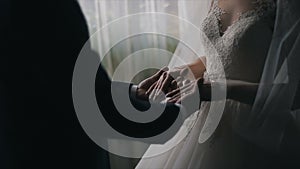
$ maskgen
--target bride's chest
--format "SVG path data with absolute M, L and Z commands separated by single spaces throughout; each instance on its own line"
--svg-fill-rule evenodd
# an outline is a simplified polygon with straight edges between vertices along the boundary
M 224 34 L 221 34 L 221 32 L 218 19 L 217 18 L 213 13 L 209 13 L 205 20 L 204 20 L 201 28 L 202 32 L 202 40 L 204 41 L 204 45 L 206 48 L 210 48 L 207 46 L 212 46 L 216 49 L 218 53 L 222 53 L 223 57 L 228 57 L 236 51 L 237 51 L 243 47 L 239 46 L 246 43 L 240 43 L 245 39 L 247 39 L 248 34 L 246 33 L 250 31 L 250 28 L 254 25 L 257 20 L 256 16 L 244 18 L 244 19 L 239 20 L 228 27 Z M 251 44 L 247 44 L 248 46 L 250 45 L 251 47 Z
M 268 25 L 262 20 L 254 16 L 241 19 L 232 25 L 221 36 L 220 32 L 217 18 L 213 14 L 209 14 L 202 24 L 202 39 L 204 50 L 206 54 L 207 58 L 207 69 L 208 73 L 213 74 L 219 74 L 224 70 L 227 77 L 230 77 L 234 79 L 245 79 L 251 81 L 255 81 L 258 79 L 260 72 L 260 67 L 262 67 L 268 50 L 268 46 L 270 42 L 272 31 L 268 30 Z

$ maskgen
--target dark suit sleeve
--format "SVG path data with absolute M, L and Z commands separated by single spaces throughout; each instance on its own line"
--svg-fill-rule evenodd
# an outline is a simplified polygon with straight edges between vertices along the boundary
M 100 66 L 97 73 L 96 80 L 95 88 L 96 96 L 99 108 L 106 121 L 110 124 L 110 126 L 120 133 L 135 138 L 146 138 L 155 136 L 162 133 L 168 129 L 174 123 L 177 118 L 179 114 L 180 108 L 174 104 L 167 104 L 166 107 L 160 117 L 151 122 L 147 123 L 139 123 L 129 120 L 120 114 L 115 105 L 112 97 L 111 90 L 115 90 L 122 92 L 128 92 L 127 95 L 129 95 L 131 84 L 120 82 L 111 82 L 111 81 L 102 66 Z M 163 104 L 152 104 L 151 106 L 149 102 L 130 97 L 131 104 L 139 111 L 143 112 L 153 106 L 158 108 L 164 106 Z M 153 143 L 162 143 L 167 142 L 169 138 L 165 140 L 161 140 L 157 142 L 150 142 Z M 175 133 L 171 134 L 170 137 L 172 137 Z

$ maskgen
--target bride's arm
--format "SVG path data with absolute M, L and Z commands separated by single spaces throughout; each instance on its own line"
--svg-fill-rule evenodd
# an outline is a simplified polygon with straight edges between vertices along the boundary
M 244 81 L 236 80 L 227 80 L 226 83 L 226 91 L 227 95 L 226 98 L 241 102 L 247 104 L 251 105 L 254 103 L 256 95 L 259 85 L 258 83 L 253 83 Z M 208 83 L 204 83 L 204 84 L 199 86 L 199 90 L 201 98 L 201 100 L 207 101 L 211 101 L 211 91 L 212 85 L 216 86 L 215 90 L 220 90 L 220 92 L 223 92 L 225 84 L 215 83 L 214 84 Z M 223 99 L 221 98 L 215 98 L 218 99 Z
M 156 96 L 158 96 L 160 91 L 167 93 L 177 88 L 178 87 L 172 87 L 172 90 L 168 90 L 170 86 L 174 86 L 174 82 L 177 82 L 177 84 L 182 83 L 185 78 L 186 75 L 190 74 L 186 72 L 191 72 L 193 75 L 192 79 L 197 79 L 203 77 L 203 75 L 206 70 L 206 59 L 203 55 L 203 57 L 200 57 L 191 63 L 190 64 L 174 68 L 174 69 L 164 73 L 158 81 L 150 87 L 148 91 L 146 92 L 150 99 L 151 99 L 155 100 Z M 179 77 L 181 79 L 176 79 Z M 156 91 L 157 92 L 152 92 L 152 91 Z
M 206 59 L 205 57 L 201 57 L 199 58 L 192 63 L 188 65 L 189 69 L 190 69 L 195 77 L 195 79 L 197 79 L 204 76 L 203 75 L 203 74 L 206 70 Z
M 181 66 L 174 69 L 180 70 L 187 69 L 189 69 L 191 71 L 194 76 L 195 79 L 197 79 L 201 77 L 203 77 L 203 75 L 206 70 L 206 57 L 202 56 L 204 57 L 200 57 L 191 63 L 187 65 Z

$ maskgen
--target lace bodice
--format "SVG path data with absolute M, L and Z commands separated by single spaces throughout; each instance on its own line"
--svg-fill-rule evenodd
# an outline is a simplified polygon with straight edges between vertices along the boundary
M 220 23 L 221 15 L 225 13 L 222 9 L 218 7 L 217 0 L 213 4 L 212 9 L 202 24 L 203 38 L 202 38 L 207 60 L 206 66 L 207 72 L 205 76 L 211 79 L 219 78 L 223 76 L 230 79 L 244 80 L 254 82 L 259 81 L 265 59 L 272 36 L 273 18 L 273 13 L 275 5 L 273 1 L 267 0 L 260 0 L 259 6 L 253 9 L 239 15 L 239 19 L 227 28 L 225 32 L 222 32 Z M 225 75 L 221 73 L 223 68 L 224 68 Z

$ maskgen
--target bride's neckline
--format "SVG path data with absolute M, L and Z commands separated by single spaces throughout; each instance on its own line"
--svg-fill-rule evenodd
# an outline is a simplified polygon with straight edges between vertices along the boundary
M 223 35 L 242 20 L 249 17 L 258 17 L 262 15 L 268 8 L 272 8 L 274 4 L 270 4 L 270 1 L 262 0 L 259 6 L 255 6 L 252 8 L 243 12 L 241 12 L 237 13 L 238 17 L 238 19 L 237 19 L 230 24 L 226 29 L 223 28 L 221 16 L 228 13 L 226 10 L 222 9 L 219 5 L 219 0 L 214 0 L 213 7 L 213 12 L 217 20 L 218 24 L 217 23 L 219 35 L 221 37 L 225 36 Z
M 254 10 L 249 10 L 243 13 L 240 13 L 238 17 L 238 19 L 237 19 L 230 24 L 225 30 L 223 27 L 221 17 L 225 12 L 225 11 L 218 6 L 215 6 L 214 14 L 217 20 L 217 24 L 218 32 L 219 36 L 222 37 L 232 28 L 236 25 L 242 20 L 245 18 L 247 18 L 251 16 L 255 16 L 251 14 L 255 14 Z

